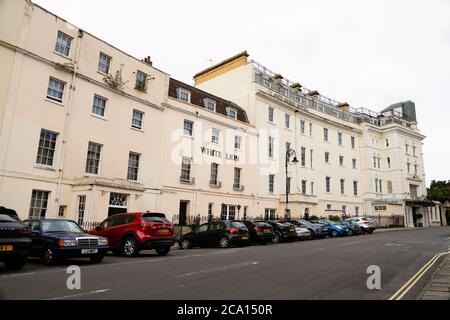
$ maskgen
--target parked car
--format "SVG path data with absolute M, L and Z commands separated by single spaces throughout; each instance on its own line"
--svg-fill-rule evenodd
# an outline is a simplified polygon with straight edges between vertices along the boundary
M 103 237 L 93 236 L 86 233 L 75 221 L 64 219 L 51 219 L 42 218 L 36 219 L 24 220 L 31 230 L 32 245 L 31 245 L 30 256 L 42 258 L 43 262 L 48 265 L 54 264 L 60 260 L 74 258 L 88 258 L 94 263 L 100 263 L 103 259 L 108 249 L 108 240 Z
M 364 232 L 364 233 L 368 234 L 372 234 L 376 228 L 375 224 L 373 223 L 371 218 L 367 217 L 351 217 L 353 218 L 346 219 L 346 220 L 358 225 L 359 225 Z
M 338 223 L 340 225 L 347 227 L 349 236 L 355 235 L 359 235 L 364 233 L 364 231 L 359 225 L 347 220 L 343 220 Z
M 114 255 L 137 256 L 141 250 L 150 249 L 154 249 L 158 255 L 167 255 L 175 241 L 173 224 L 165 218 L 165 214 L 153 212 L 137 212 L 131 213 L 116 214 L 111 216 L 98 225 L 95 229 L 88 231 L 91 234 L 108 238 L 109 245 Z
M 297 239 L 303 240 L 310 239 L 312 238 L 312 234 L 307 227 L 294 220 L 282 220 L 279 222 L 289 224 L 294 225 L 297 236 Z
M 31 243 L 31 234 L 30 230 L 20 219 L 15 211 L 4 207 L 0 207 L 0 260 L 8 270 L 17 270 L 22 268 L 26 263 Z
M 278 243 L 281 241 L 292 241 L 296 239 L 297 239 L 297 233 L 294 226 L 292 224 L 284 223 L 274 220 L 268 220 L 270 221 L 266 221 L 273 227 L 274 233 L 274 237 L 272 240 L 273 243 Z
M 328 235 L 331 237 L 344 236 L 348 235 L 348 228 L 345 226 L 339 225 L 333 222 L 323 219 L 313 221 L 324 225 L 326 225 L 328 228 Z
M 274 238 L 274 235 L 273 228 L 269 223 L 260 221 L 259 222 L 255 221 L 251 221 L 245 220 L 247 221 L 243 221 L 248 230 L 250 241 L 252 243 L 256 243 L 265 244 L 270 241 Z
M 210 222 L 199 225 L 193 226 L 192 231 L 181 236 L 178 243 L 181 249 L 187 249 L 196 247 L 219 246 L 223 248 L 227 248 L 233 245 L 248 245 L 250 240 L 248 230 L 243 222 L 234 220 L 226 221 L 218 221 Z
M 318 223 L 313 223 L 309 221 L 302 219 L 297 219 L 293 221 L 295 221 L 301 225 L 306 226 L 311 233 L 313 238 L 317 239 L 319 238 L 323 238 L 328 236 L 328 227 L 322 224 Z

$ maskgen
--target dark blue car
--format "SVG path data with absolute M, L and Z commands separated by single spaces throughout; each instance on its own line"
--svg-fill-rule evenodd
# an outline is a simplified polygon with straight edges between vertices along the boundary
M 42 258 L 43 262 L 48 265 L 53 264 L 60 260 L 74 258 L 88 258 L 94 263 L 100 263 L 103 259 L 109 248 L 107 238 L 95 236 L 88 234 L 75 222 L 71 220 L 59 219 L 46 219 L 43 218 L 34 220 L 25 220 L 25 223 L 30 227 L 32 240 L 30 256 Z

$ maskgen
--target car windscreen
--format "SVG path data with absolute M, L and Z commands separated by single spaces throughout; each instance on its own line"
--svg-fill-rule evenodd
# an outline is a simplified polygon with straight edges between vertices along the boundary
M 171 223 L 166 219 L 164 214 L 145 214 L 143 215 L 142 216 L 142 220 L 146 222 L 152 222 L 167 223 Z
M 0 223 L 5 223 L 16 222 L 20 222 L 20 219 L 16 216 L 12 215 L 12 216 L 5 214 L 0 214 Z
M 42 231 L 46 233 L 64 232 L 71 233 L 84 233 L 84 232 L 76 223 L 72 221 L 62 220 L 44 220 L 46 221 L 42 221 Z
M 231 227 L 240 228 L 246 228 L 246 227 L 242 222 L 236 221 L 231 221 L 230 224 Z

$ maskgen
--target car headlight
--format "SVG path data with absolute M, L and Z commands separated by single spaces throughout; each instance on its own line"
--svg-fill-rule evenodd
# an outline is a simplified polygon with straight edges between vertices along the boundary
M 336 225 L 336 229 L 341 230 L 342 228 L 343 227 L 337 226 Z
M 107 246 L 108 244 L 108 239 L 106 238 L 100 238 L 98 244 L 99 242 L 99 245 L 103 246 Z
M 77 241 L 75 240 L 58 240 L 58 245 L 62 247 L 70 247 L 77 246 Z

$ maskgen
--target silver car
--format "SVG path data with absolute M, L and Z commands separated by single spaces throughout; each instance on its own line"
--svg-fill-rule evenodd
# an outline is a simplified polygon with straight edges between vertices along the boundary
M 360 226 L 363 231 L 368 234 L 372 234 L 376 228 L 376 227 L 371 218 L 362 216 L 363 217 L 354 217 L 347 219 L 346 220 L 351 222 Z

